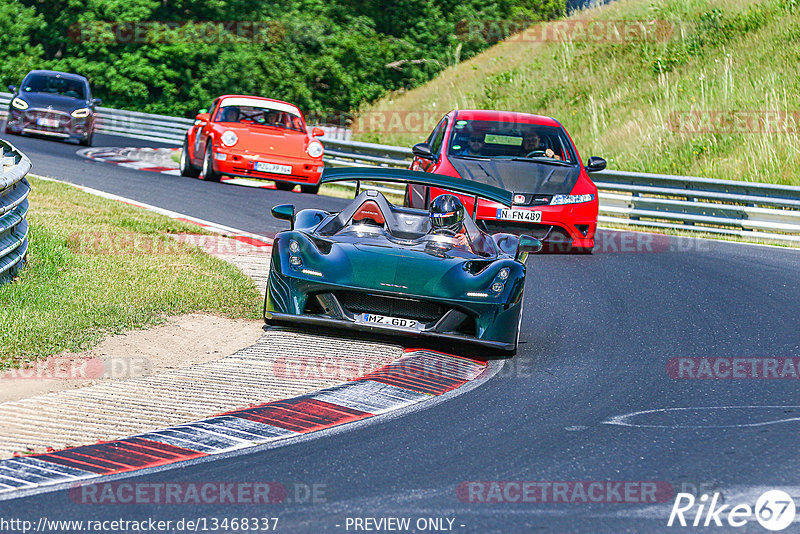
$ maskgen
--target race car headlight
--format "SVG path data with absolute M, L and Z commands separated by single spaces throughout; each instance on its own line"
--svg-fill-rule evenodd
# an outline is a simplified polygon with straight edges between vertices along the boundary
M 311 141 L 308 146 L 306 150 L 309 156 L 313 158 L 317 158 L 322 156 L 324 151 L 323 146 L 320 142 L 316 141 Z
M 238 137 L 235 132 L 228 130 L 223 133 L 221 137 L 222 144 L 226 146 L 234 146 L 238 141 Z
M 293 239 L 289 241 L 288 249 L 290 253 L 289 258 L 289 264 L 293 267 L 298 269 L 302 267 L 303 263 L 302 257 L 299 255 L 300 249 L 299 243 Z
M 498 274 L 498 276 L 501 280 L 505 281 L 508 277 L 510 273 L 510 271 L 508 267 L 501 269 Z
M 16 97 L 12 99 L 11 104 L 14 107 L 18 109 L 23 110 L 27 109 L 30 106 L 25 101 L 17 97 Z
M 498 293 L 502 291 L 505 285 L 501 282 L 496 282 L 492 284 L 491 289 L 494 292 Z
M 81 108 L 74 110 L 71 114 L 72 117 L 77 118 L 83 118 L 88 117 L 91 112 L 92 111 L 88 108 Z
M 584 194 L 580 195 L 554 195 L 549 205 L 560 205 L 581 203 L 590 202 L 594 200 L 595 196 L 594 194 Z

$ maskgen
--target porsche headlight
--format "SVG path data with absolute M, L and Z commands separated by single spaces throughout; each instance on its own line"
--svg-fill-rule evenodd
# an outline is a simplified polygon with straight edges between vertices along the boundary
M 228 130 L 223 133 L 221 137 L 222 143 L 226 146 L 234 146 L 238 141 L 238 137 L 234 131 Z
M 92 111 L 88 108 L 80 108 L 75 110 L 71 113 L 72 117 L 77 118 L 83 118 L 88 117 L 91 112 Z
M 27 109 L 29 107 L 28 103 L 21 99 L 17 97 L 16 97 L 12 99 L 11 104 L 14 107 L 18 109 L 23 110 Z
M 560 205 L 581 203 L 590 202 L 594 200 L 595 196 L 594 194 L 584 194 L 580 195 L 554 195 L 549 205 Z
M 308 146 L 306 150 L 309 156 L 313 158 L 317 158 L 323 155 L 324 150 L 322 144 L 318 141 L 311 141 Z

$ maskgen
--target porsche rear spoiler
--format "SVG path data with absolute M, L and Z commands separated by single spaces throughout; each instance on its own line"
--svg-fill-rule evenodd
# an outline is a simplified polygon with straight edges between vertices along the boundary
M 320 180 L 320 184 L 344 181 L 355 181 L 386 182 L 430 186 L 446 189 L 457 193 L 490 200 L 510 207 L 513 202 L 513 193 L 509 191 L 490 185 L 464 179 L 418 171 L 403 169 L 379 167 L 348 167 L 346 168 L 325 168 Z

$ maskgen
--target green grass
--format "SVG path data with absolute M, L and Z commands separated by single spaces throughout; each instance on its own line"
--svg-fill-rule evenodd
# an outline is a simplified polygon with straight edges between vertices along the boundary
M 800 3 L 796 0 L 623 0 L 574 14 L 572 18 L 606 20 L 666 20 L 675 28 L 670 38 L 657 41 L 593 42 L 566 39 L 537 42 L 508 39 L 480 55 L 447 70 L 426 85 L 404 93 L 395 93 L 361 111 L 367 112 L 434 111 L 442 114 L 454 108 L 496 109 L 528 112 L 557 117 L 571 134 L 584 160 L 592 154 L 608 158 L 610 168 L 632 171 L 695 175 L 726 179 L 800 185 L 800 136 L 792 119 L 777 133 L 684 133 L 670 127 L 670 117 L 679 112 L 755 112 L 758 121 L 768 112 L 791 113 L 800 111 L 800 78 L 796 75 L 800 57 Z M 428 132 L 398 133 L 365 130 L 356 135 L 360 140 L 407 146 L 424 139 Z
M 93 196 L 67 185 L 31 178 L 29 262 L 14 282 L 0 286 L 0 367 L 18 364 L 22 361 L 49 356 L 66 350 L 79 351 L 91 347 L 107 335 L 158 324 L 171 315 L 193 312 L 206 312 L 233 318 L 257 319 L 260 315 L 261 299 L 253 282 L 232 265 L 206 254 L 196 247 L 177 243 L 167 233 L 203 233 L 198 227 L 117 202 Z

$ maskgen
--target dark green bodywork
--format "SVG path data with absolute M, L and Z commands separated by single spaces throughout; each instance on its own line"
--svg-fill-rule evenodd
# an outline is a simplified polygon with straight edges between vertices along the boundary
M 333 326 L 365 331 L 397 334 L 406 338 L 430 338 L 481 346 L 490 350 L 512 353 L 516 350 L 525 280 L 524 254 L 517 259 L 518 236 L 487 236 L 487 248 L 496 252 L 482 255 L 461 249 L 439 249 L 436 240 L 427 233 L 417 238 L 397 238 L 387 223 L 384 229 L 348 225 L 337 227 L 337 217 L 346 218 L 350 211 L 373 199 L 386 211 L 386 199 L 374 192 L 360 194 L 350 206 L 338 214 L 315 210 L 303 210 L 294 215 L 294 229 L 278 233 L 274 241 L 264 310 L 265 320 L 272 324 L 297 324 Z M 322 183 L 344 180 L 385 181 L 431 185 L 510 204 L 511 193 L 489 186 L 443 176 L 393 169 L 341 169 L 348 172 L 324 172 Z M 422 330 L 400 328 L 358 322 L 364 306 L 384 306 L 378 310 L 366 310 L 388 316 L 409 317 L 413 315 L 445 310 L 439 318 L 417 321 L 426 325 Z M 391 206 L 389 215 L 398 218 L 398 224 L 412 226 L 407 221 L 427 221 L 427 212 Z M 292 265 L 289 258 L 294 255 L 301 259 L 302 265 Z M 492 291 L 492 285 L 502 281 L 502 290 Z M 291 241 L 298 244 L 293 253 L 289 248 Z M 504 268 L 509 276 L 500 279 Z

